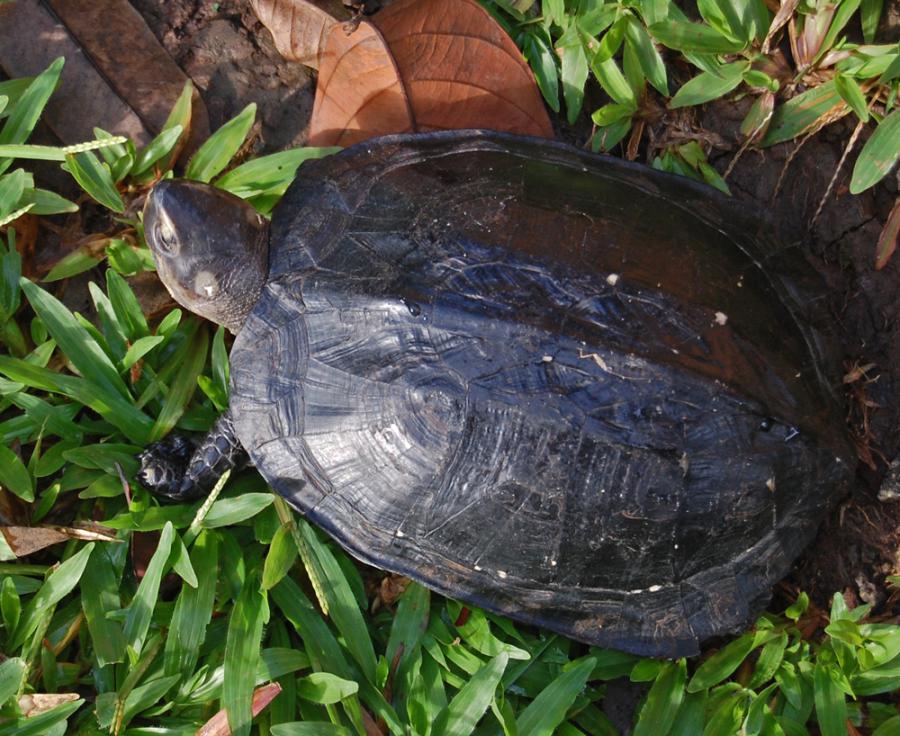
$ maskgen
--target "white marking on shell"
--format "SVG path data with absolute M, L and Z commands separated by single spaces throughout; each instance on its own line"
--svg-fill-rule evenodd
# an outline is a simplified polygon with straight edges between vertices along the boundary
M 717 325 L 723 326 L 727 323 L 728 317 L 724 312 L 719 311 L 715 313 L 715 321 Z
M 497 574 L 500 579 L 506 579 L 507 577 L 507 572 L 502 570 L 497 570 Z
M 606 278 L 607 283 L 612 286 L 616 285 L 620 279 L 619 275 L 615 273 L 610 273 Z
M 652 593 L 657 592 L 662 589 L 662 585 L 654 584 L 656 585 L 651 585 L 647 590 Z
M 769 478 L 766 482 L 766 486 L 770 492 L 775 492 L 776 488 L 776 484 L 774 476 L 773 478 Z
M 544 355 L 542 358 L 542 362 L 546 363 L 550 363 L 553 362 L 553 356 L 549 355 Z

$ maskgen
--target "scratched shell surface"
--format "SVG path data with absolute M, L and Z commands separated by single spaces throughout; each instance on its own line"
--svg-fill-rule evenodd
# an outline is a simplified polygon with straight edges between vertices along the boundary
M 708 637 L 737 631 L 751 622 L 849 480 L 851 456 L 822 366 L 819 343 L 800 317 L 792 285 L 774 274 L 805 270 L 796 253 L 759 248 L 759 225 L 706 188 L 643 168 L 545 141 L 489 133 L 450 133 L 374 140 L 303 168 L 272 219 L 269 284 L 232 349 L 232 402 L 239 437 L 269 484 L 361 560 L 417 579 L 434 590 L 588 642 L 651 655 L 690 655 Z

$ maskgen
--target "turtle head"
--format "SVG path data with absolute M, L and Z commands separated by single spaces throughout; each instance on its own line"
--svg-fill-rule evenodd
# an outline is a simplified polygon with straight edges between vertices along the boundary
M 170 293 L 184 307 L 237 333 L 257 300 L 266 279 L 268 256 L 268 222 L 248 204 L 236 196 L 207 184 L 181 180 L 164 180 L 157 183 L 146 200 L 143 218 L 146 241 L 153 254 L 159 276 Z

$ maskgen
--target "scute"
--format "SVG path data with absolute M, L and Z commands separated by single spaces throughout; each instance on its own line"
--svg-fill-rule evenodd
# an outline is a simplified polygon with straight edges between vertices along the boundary
M 754 229 L 717 197 L 690 183 L 543 141 L 472 132 L 380 139 L 318 163 L 288 191 L 273 220 L 269 283 L 232 350 L 232 404 L 238 436 L 270 484 L 359 558 L 410 576 L 441 592 L 592 643 L 653 655 L 693 654 L 702 639 L 740 629 L 755 615 L 849 478 L 849 454 L 820 365 L 817 339 L 801 320 L 786 286 L 761 265 L 765 258 L 796 271 L 789 254 L 766 255 L 754 246 Z

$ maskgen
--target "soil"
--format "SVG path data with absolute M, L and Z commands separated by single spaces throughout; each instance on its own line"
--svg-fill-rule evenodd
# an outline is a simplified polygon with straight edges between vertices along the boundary
M 885 576 L 900 574 L 900 500 L 878 501 L 878 489 L 900 446 L 900 252 L 880 272 L 873 269 L 876 239 L 897 194 L 899 175 L 893 175 L 858 197 L 848 193 L 851 166 L 868 132 L 864 131 L 835 181 L 834 190 L 813 222 L 855 124 L 849 118 L 827 127 L 796 151 L 796 144 L 783 144 L 761 152 L 747 151 L 727 179 L 734 195 L 768 214 L 781 245 L 805 249 L 812 269 L 825 282 L 828 299 L 816 305 L 835 326 L 836 387 L 847 395 L 848 425 L 859 447 L 860 469 L 854 492 L 829 516 L 819 536 L 775 595 L 778 606 L 802 589 L 824 608 L 834 591 L 842 591 L 851 605 L 870 601 L 882 617 L 897 617 L 899 596 L 885 585 Z M 315 73 L 299 64 L 284 61 L 244 0 L 209 2 L 201 0 L 131 0 L 165 48 L 198 87 L 208 109 L 211 129 L 215 129 L 252 101 L 258 105 L 259 126 L 253 151 L 268 152 L 306 144 L 315 86 Z M 707 132 L 715 144 L 709 158 L 720 172 L 725 170 L 738 148 L 738 127 L 751 100 L 715 103 L 677 123 Z M 571 128 L 557 121 L 563 139 L 583 145 L 590 123 Z M 662 135 L 671 118 L 656 125 L 656 136 Z
M 826 285 L 827 302 L 819 305 L 837 327 L 838 379 L 858 367 L 868 367 L 856 380 L 839 387 L 848 396 L 848 423 L 861 451 L 859 481 L 851 494 L 828 518 L 817 539 L 776 594 L 776 605 L 804 589 L 823 608 L 835 591 L 842 591 L 850 604 L 871 602 L 882 616 L 898 615 L 897 598 L 885 586 L 885 575 L 900 573 L 900 501 L 878 501 L 878 487 L 900 447 L 900 268 L 900 254 L 879 272 L 873 269 L 875 243 L 897 193 L 899 174 L 857 197 L 847 190 L 854 156 L 851 152 L 819 217 L 811 224 L 853 129 L 853 121 L 846 120 L 830 125 L 794 153 L 795 144 L 784 144 L 759 152 L 749 151 L 742 156 L 727 180 L 735 196 L 767 212 L 780 243 L 803 248 Z M 246 2 L 235 0 L 213 3 L 196 0 L 132 0 L 168 52 L 197 85 L 208 108 L 213 130 L 252 101 L 257 103 L 262 124 L 257 146 L 267 152 L 305 143 L 315 87 L 315 73 L 299 64 L 284 61 Z M 718 144 L 709 157 L 720 172 L 725 170 L 739 146 L 738 127 L 751 100 L 736 102 L 722 102 L 704 107 L 699 118 L 687 121 L 692 128 L 707 131 Z M 584 144 L 586 125 L 570 128 L 558 120 L 560 135 L 574 144 Z M 865 132 L 853 149 L 858 152 L 866 138 Z M 785 171 L 786 159 L 794 157 Z

